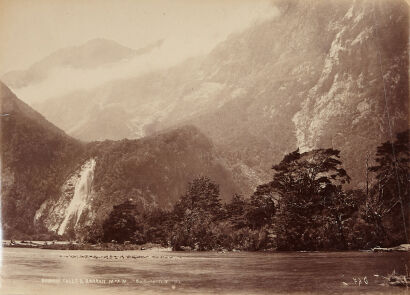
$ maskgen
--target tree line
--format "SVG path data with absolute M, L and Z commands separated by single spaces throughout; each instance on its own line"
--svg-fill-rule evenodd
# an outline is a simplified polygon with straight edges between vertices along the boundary
M 372 162 L 369 155 L 364 164 L 366 168 L 366 183 L 362 189 L 350 189 L 348 185 L 351 179 L 344 169 L 340 157 L 340 151 L 333 149 L 317 149 L 306 152 L 295 151 L 285 155 L 282 161 L 272 167 L 272 181 L 258 186 L 254 193 L 247 198 L 235 194 L 230 202 L 222 203 L 218 184 L 205 176 L 198 177 L 188 184 L 186 192 L 174 206 L 173 210 L 168 211 L 157 209 L 145 212 L 139 212 L 131 200 L 116 206 L 101 227 L 93 226 L 86 229 L 88 242 L 127 242 L 141 244 L 149 242 L 170 246 L 175 250 L 187 249 L 206 250 L 224 249 L 257 250 L 337 250 L 370 248 L 376 246 L 390 246 L 409 242 L 408 231 L 410 207 L 408 170 L 409 166 L 409 130 L 398 134 L 394 142 L 386 142 L 378 146 Z

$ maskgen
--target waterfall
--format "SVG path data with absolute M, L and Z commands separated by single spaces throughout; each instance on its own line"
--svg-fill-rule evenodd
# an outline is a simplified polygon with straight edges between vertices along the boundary
M 75 218 L 75 225 L 77 224 L 85 207 L 87 207 L 92 186 L 92 182 L 94 177 L 94 171 L 96 163 L 95 159 L 89 159 L 81 168 L 80 174 L 78 180 L 75 184 L 74 194 L 69 204 L 64 213 L 64 218 L 58 229 L 58 234 L 63 235 L 69 222 L 73 218 Z

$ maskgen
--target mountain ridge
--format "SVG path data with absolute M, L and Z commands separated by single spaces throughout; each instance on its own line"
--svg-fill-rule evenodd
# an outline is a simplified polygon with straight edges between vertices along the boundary
M 2 76 L 2 80 L 10 87 L 17 89 L 41 82 L 47 78 L 53 70 L 61 68 L 76 69 L 93 69 L 141 55 L 146 54 L 162 45 L 163 40 L 159 40 L 151 43 L 138 49 L 132 49 L 124 46 L 115 41 L 102 38 L 95 38 L 77 46 L 72 46 L 59 49 L 55 51 L 31 65 L 27 70 L 23 70 L 9 71 Z

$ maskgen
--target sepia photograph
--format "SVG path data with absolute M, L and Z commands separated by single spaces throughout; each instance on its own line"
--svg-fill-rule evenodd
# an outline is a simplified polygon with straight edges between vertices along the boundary
M 295 294 L 410 295 L 410 249 L 409 0 L 0 0 L 0 295 L 133 295 L 198 294 L 242 295 Z

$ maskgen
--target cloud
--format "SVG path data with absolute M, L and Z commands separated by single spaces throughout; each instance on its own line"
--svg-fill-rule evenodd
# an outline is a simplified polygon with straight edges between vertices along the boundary
M 211 23 L 206 27 L 199 27 L 197 34 L 188 30 L 176 32 L 165 37 L 161 46 L 150 51 L 149 53 L 126 60 L 92 69 L 78 69 L 66 67 L 55 68 L 50 72 L 45 80 L 19 89 L 13 89 L 19 97 L 31 104 L 39 103 L 52 97 L 58 97 L 80 89 L 92 89 L 110 81 L 135 77 L 152 71 L 159 70 L 171 67 L 191 57 L 207 54 L 220 42 L 227 38 L 228 35 L 245 29 L 278 15 L 278 10 L 267 1 L 261 1 L 256 5 L 251 3 L 243 6 L 234 13 L 229 15 L 228 19 L 222 24 L 219 22 Z

